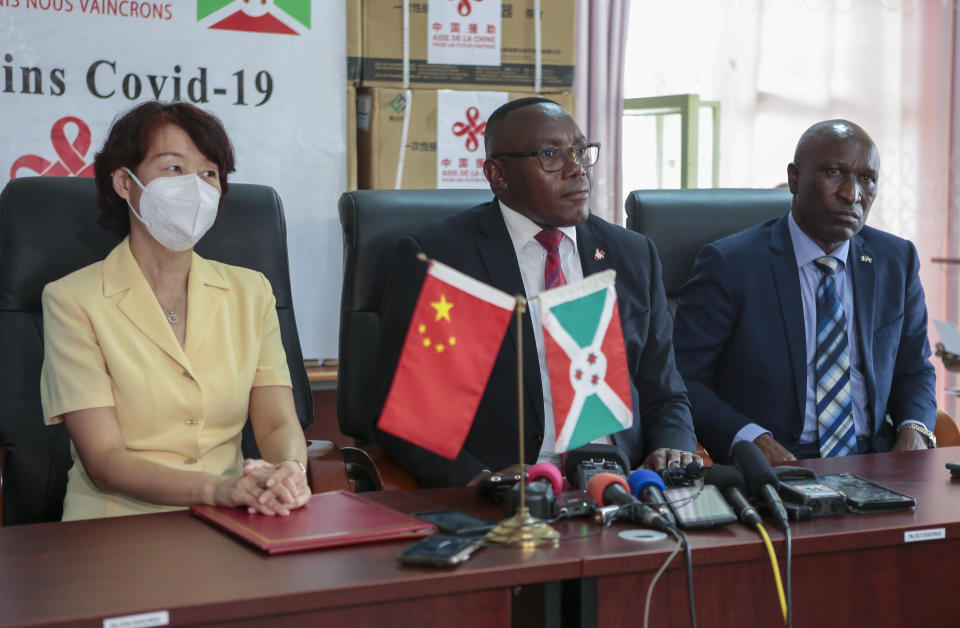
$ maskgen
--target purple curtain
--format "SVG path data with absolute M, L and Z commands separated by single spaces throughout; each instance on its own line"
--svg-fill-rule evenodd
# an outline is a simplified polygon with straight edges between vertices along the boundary
M 623 79 L 625 51 L 628 28 L 629 0 L 580 0 L 577 9 L 577 37 L 575 77 L 573 91 L 576 101 L 576 118 L 588 139 L 602 143 L 600 160 L 594 168 L 592 208 L 593 213 L 615 224 L 623 224 L 624 200 L 622 196 L 621 145 L 623 102 Z

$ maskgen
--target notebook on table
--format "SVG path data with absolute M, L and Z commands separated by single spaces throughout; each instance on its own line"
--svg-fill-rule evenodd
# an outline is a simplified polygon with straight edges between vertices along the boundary
M 191 506 L 190 510 L 202 519 L 235 535 L 268 553 L 273 554 L 380 541 L 415 538 L 429 535 L 436 531 L 435 526 L 409 515 L 372 501 L 360 495 L 344 491 L 332 491 L 313 495 L 302 508 L 293 511 L 287 517 L 250 514 L 243 508 L 232 508 L 202 505 Z

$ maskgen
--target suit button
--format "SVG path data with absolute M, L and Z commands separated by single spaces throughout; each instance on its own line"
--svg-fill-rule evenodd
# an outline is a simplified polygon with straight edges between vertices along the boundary
M 543 436 L 541 435 L 539 435 L 535 437 L 535 441 L 539 444 L 542 444 L 543 440 Z
M 796 442 L 799 440 L 800 434 L 798 433 L 791 433 L 789 436 L 791 442 Z
M 184 460 L 184 464 L 194 464 L 198 462 L 198 460 L 194 458 L 189 458 Z

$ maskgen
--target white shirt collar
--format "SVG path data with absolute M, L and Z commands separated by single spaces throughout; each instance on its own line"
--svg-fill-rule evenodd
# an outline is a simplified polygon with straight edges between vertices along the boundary
M 543 229 L 525 216 L 514 210 L 498 199 L 498 203 L 514 248 L 517 253 L 532 240 L 540 247 L 540 243 L 533 238 Z M 576 226 L 569 226 L 557 228 L 572 242 L 574 253 L 577 249 Z

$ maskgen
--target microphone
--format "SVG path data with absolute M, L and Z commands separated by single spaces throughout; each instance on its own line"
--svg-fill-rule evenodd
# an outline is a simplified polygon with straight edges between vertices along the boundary
M 761 517 L 743 494 L 746 488 L 743 476 L 736 468 L 728 465 L 719 465 L 713 464 L 706 473 L 705 482 L 717 487 L 734 509 L 741 521 L 752 527 L 763 522 Z
M 748 491 L 755 500 L 764 502 L 772 513 L 784 527 L 789 526 L 786 510 L 779 495 L 780 481 L 767 459 L 753 442 L 747 441 L 741 441 L 734 446 L 732 452 L 734 459 L 743 471 Z
M 563 471 L 571 487 L 575 489 L 585 490 L 591 478 L 598 473 L 607 472 L 622 475 L 625 479 L 630 467 L 629 459 L 623 451 L 612 445 L 591 443 L 569 451 L 566 455 Z
M 591 478 L 587 486 L 587 493 L 603 507 L 614 505 L 619 507 L 618 514 L 635 523 L 662 531 L 667 531 L 673 526 L 660 513 L 639 501 L 629 492 L 629 486 L 626 480 L 619 476 L 611 473 L 598 473 Z
M 526 505 L 531 515 L 541 519 L 554 519 L 561 513 L 558 498 L 562 490 L 562 478 L 558 468 L 552 464 L 546 462 L 535 464 L 529 467 L 525 474 L 525 491 Z M 505 493 L 503 504 L 505 515 L 510 516 L 516 512 L 520 504 L 520 483 L 518 482 Z
M 528 468 L 526 472 L 526 480 L 528 484 L 537 481 L 549 483 L 555 496 L 559 497 L 562 491 L 563 483 L 563 479 L 558 467 L 548 462 L 541 462 L 533 465 Z
M 638 469 L 629 475 L 628 482 L 631 494 L 660 513 L 671 525 L 676 525 L 676 520 L 666 501 L 662 491 L 666 488 L 663 480 L 656 472 L 646 469 Z
M 705 471 L 705 467 L 701 464 L 697 462 L 692 462 L 684 467 L 675 466 L 662 468 L 658 473 L 663 480 L 666 486 L 670 488 L 693 485 L 694 481 L 701 478 Z

